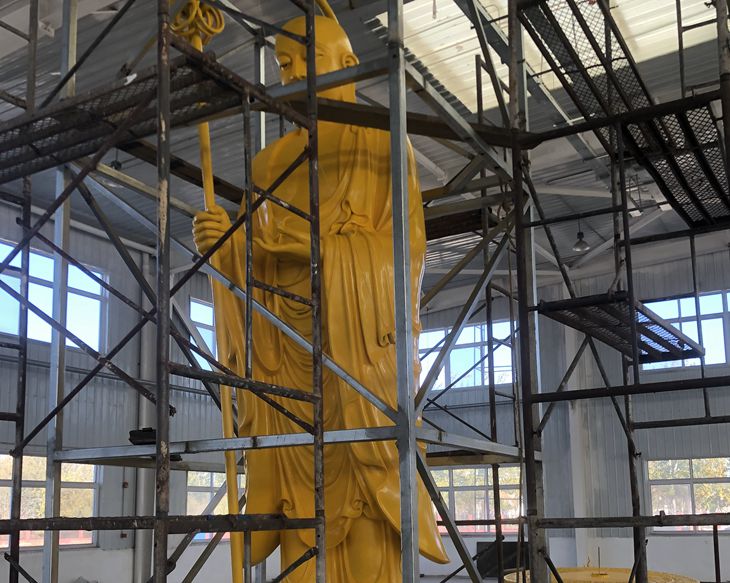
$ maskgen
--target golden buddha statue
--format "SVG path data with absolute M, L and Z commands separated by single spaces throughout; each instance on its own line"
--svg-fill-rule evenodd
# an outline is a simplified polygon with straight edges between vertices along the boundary
M 324 351 L 391 407 L 396 408 L 396 359 L 394 321 L 390 135 L 385 131 L 319 121 L 319 152 L 323 341 Z M 326 521 L 327 581 L 334 583 L 383 583 L 400 581 L 400 502 L 398 453 L 394 442 L 330 444 L 324 452 Z M 307 298 L 310 294 L 310 247 L 308 222 L 279 206 L 266 202 L 252 215 L 254 276 L 261 281 Z M 247 513 L 281 513 L 294 518 L 314 517 L 313 484 L 313 449 L 309 446 L 248 451 L 247 456 Z M 256 380 L 311 391 L 311 356 L 258 314 L 253 315 L 253 375 Z M 324 369 L 324 430 L 347 429 L 393 425 L 387 418 L 337 376 Z M 420 332 L 419 299 L 426 247 L 422 201 L 413 152 L 408 155 L 414 349 Z M 244 364 L 244 304 L 228 293 L 225 300 L 216 300 L 218 346 L 221 362 L 242 374 Z M 307 130 L 296 129 L 265 148 L 253 160 L 253 183 L 265 189 L 300 155 L 307 144 Z M 349 67 L 358 63 L 345 32 L 333 18 L 316 16 L 317 75 Z M 239 393 L 239 436 L 299 433 L 302 428 L 246 391 Z M 315 544 L 313 530 L 257 532 L 252 535 L 252 564 L 262 562 L 280 545 L 282 570 Z M 428 495 L 419 478 L 419 539 L 421 555 L 439 563 L 448 562 Z M 255 289 L 254 297 L 305 337 L 311 338 L 311 308 L 281 296 Z M 307 78 L 305 46 L 284 36 L 276 37 L 276 52 L 283 84 Z M 194 237 L 199 252 L 206 252 L 231 224 L 222 208 L 214 206 L 194 217 Z M 242 288 L 245 284 L 245 234 L 239 231 L 213 256 L 217 266 Z M 277 189 L 276 195 L 306 211 L 309 205 L 308 167 L 305 162 Z M 319 92 L 321 97 L 355 103 L 355 85 L 349 84 Z M 303 420 L 312 421 L 312 406 L 304 402 L 276 399 Z M 306 562 L 286 579 L 290 582 L 314 582 L 314 561 Z M 284 25 L 286 30 L 304 36 L 305 24 L 303 16 Z M 417 357 L 414 362 L 417 378 L 421 368 Z

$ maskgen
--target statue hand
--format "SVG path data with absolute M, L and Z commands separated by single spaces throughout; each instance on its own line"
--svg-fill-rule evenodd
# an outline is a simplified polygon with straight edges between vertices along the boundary
M 221 207 L 216 205 L 212 207 L 208 210 L 202 211 L 196 214 L 193 221 L 193 235 L 195 244 L 198 252 L 202 254 L 208 251 L 231 226 L 231 222 L 225 210 Z M 230 252 L 232 242 L 230 238 L 222 245 L 218 252 L 222 256 L 227 256 Z

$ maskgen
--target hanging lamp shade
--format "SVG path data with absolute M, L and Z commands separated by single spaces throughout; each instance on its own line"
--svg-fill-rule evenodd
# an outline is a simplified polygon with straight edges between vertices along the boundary
M 581 253 L 585 253 L 591 249 L 590 245 L 586 242 L 584 238 L 584 234 L 582 231 L 578 231 L 577 235 L 577 239 L 572 248 L 576 252 Z

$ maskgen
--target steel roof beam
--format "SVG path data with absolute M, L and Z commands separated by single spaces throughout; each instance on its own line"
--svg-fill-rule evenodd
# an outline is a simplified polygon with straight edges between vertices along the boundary
M 550 107 L 554 112 L 554 124 L 559 125 L 570 124 L 569 117 L 551 94 L 538 80 L 536 73 L 526 62 L 524 65 L 527 78 L 527 88 L 530 95 L 534 98 Z M 508 40 L 503 31 L 497 23 L 493 21 L 480 3 L 475 3 L 487 40 L 504 64 L 508 64 L 510 51 Z M 581 136 L 566 136 L 573 147 L 583 160 L 590 164 L 600 179 L 609 180 L 610 174 L 606 166 L 595 159 L 596 153 Z M 474 26 L 474 21 L 467 4 L 468 0 L 454 0 Z

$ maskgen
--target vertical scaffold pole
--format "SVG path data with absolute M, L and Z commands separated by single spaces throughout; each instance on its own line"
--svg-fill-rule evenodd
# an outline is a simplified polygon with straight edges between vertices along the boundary
M 258 85 L 265 85 L 265 72 L 266 40 L 262 32 L 256 39 L 254 47 L 254 82 Z M 253 149 L 248 157 L 252 159 L 254 155 L 263 149 L 266 144 L 266 113 L 263 111 L 254 113 L 252 122 L 253 136 Z M 266 561 L 263 561 L 254 567 L 254 576 L 256 583 L 264 583 L 266 579 Z M 247 221 L 246 228 L 250 231 L 250 226 Z M 247 351 L 249 347 L 247 343 Z
M 492 324 L 493 319 L 492 302 L 492 286 L 489 282 L 485 288 L 485 304 L 486 336 L 488 351 L 487 364 L 490 437 L 494 443 L 498 440 L 496 400 L 494 345 L 494 340 Z M 499 474 L 499 464 L 491 464 L 493 505 L 495 524 L 495 539 L 497 566 L 497 583 L 504 583 L 504 552 L 503 545 Z M 477 87 L 477 120 L 480 124 L 485 122 L 483 96 L 483 63 L 481 54 L 476 54 L 475 63 Z M 485 206 L 482 210 L 482 232 L 484 237 L 489 229 L 489 208 Z M 483 263 L 485 270 L 489 263 L 489 246 L 485 245 L 483 253 Z M 485 179 L 487 174 L 484 170 L 480 170 L 480 178 Z M 487 195 L 487 190 L 483 189 L 480 194 L 484 199 Z M 500 89 L 493 84 L 495 93 Z M 479 15 L 475 13 L 475 18 L 480 19 Z
M 634 287 L 628 204 L 628 195 L 626 182 L 623 129 L 617 124 L 616 131 L 617 158 L 621 201 L 621 207 L 625 278 L 629 304 L 629 312 L 631 320 L 632 348 L 632 357 L 631 361 L 633 377 L 632 382 L 638 384 L 640 381 L 640 371 L 639 332 L 636 320 L 636 300 Z M 630 429 L 632 424 L 632 406 L 631 395 L 626 395 L 625 400 L 625 419 L 630 438 L 628 446 L 630 487 L 631 493 L 632 513 L 635 518 L 641 516 L 641 499 L 639 475 L 639 458 L 640 454 L 635 447 L 632 433 Z M 646 531 L 644 527 L 635 527 L 633 531 L 634 545 L 634 560 L 636 567 L 636 583 L 647 583 L 648 579 L 646 552 Z M 624 360 L 624 371 L 626 371 L 626 364 Z M 626 373 L 624 383 L 628 381 Z
M 25 410 L 26 402 L 28 346 L 28 305 L 21 305 L 19 309 L 18 342 L 18 372 L 16 396 L 15 443 L 16 448 L 23 442 L 25 430 Z M 39 0 L 31 0 L 29 7 L 28 48 L 28 64 L 26 80 L 26 111 L 31 112 L 35 109 Z M 23 459 L 22 452 L 13 458 L 10 519 L 19 519 L 21 515 L 22 485 L 22 464 Z M 18 564 L 20 557 L 20 530 L 10 534 L 9 548 L 11 563 L 9 570 L 9 583 L 19 583 L 19 573 L 12 563 Z M 30 177 L 23 177 L 23 202 L 21 214 L 22 228 L 30 228 L 31 214 L 32 187 Z M 22 251 L 21 260 L 20 292 L 23 297 L 28 297 L 29 289 L 29 276 L 30 246 L 26 245 Z
M 48 425 L 46 438 L 45 517 L 60 516 L 60 499 L 61 465 L 54 462 L 55 452 L 63 448 L 63 414 L 59 413 Z M 65 335 L 54 329 L 51 334 L 50 361 L 50 370 L 47 406 L 51 410 L 63 399 L 65 391 Z M 63 24 L 60 71 L 63 76 L 69 71 L 76 61 L 76 55 L 78 20 L 78 0 L 64 0 L 62 8 Z M 54 253 L 52 317 L 63 326 L 66 326 L 67 304 L 67 285 L 68 263 L 60 254 Z M 58 582 L 59 552 L 59 531 L 45 531 L 44 536 L 43 561 L 43 583 L 54 583 Z M 70 225 L 70 200 L 63 203 L 54 216 L 54 226 L 53 243 L 63 251 L 69 250 Z M 70 178 L 66 170 L 59 170 L 56 174 L 56 196 L 63 192 Z M 65 95 L 69 96 L 75 94 L 75 79 L 71 78 L 65 88 Z
M 401 504 L 400 513 L 402 565 L 402 582 L 415 583 L 419 580 L 418 545 L 418 516 L 414 398 L 415 388 L 413 353 L 412 304 L 410 276 L 410 241 L 408 217 L 409 202 L 406 122 L 405 69 L 403 35 L 403 0 L 389 0 L 388 7 L 389 102 L 390 108 L 390 129 L 394 262 L 394 281 L 397 381 L 397 406 L 398 410 L 397 439 L 399 462 Z
M 157 249 L 157 291 L 156 370 L 157 398 L 156 409 L 157 416 L 156 439 L 156 497 L 153 571 L 154 583 L 163 583 L 167 581 L 168 520 L 170 501 L 169 489 L 170 471 L 169 436 L 169 394 L 170 386 L 168 368 L 169 364 L 170 308 L 170 235 L 169 228 L 170 132 L 170 27 L 169 0 L 157 0 L 158 22 L 157 55 L 157 151 L 158 182 Z
M 720 80 L 723 124 L 724 134 L 725 164 L 728 183 L 730 186 L 730 30 L 728 26 L 728 0 L 716 0 L 717 25 L 718 37 Z
M 317 549 L 316 564 L 316 582 L 322 583 L 326 581 L 325 506 L 324 493 L 324 409 L 322 353 L 322 331 L 320 251 L 319 180 L 318 157 L 318 131 L 316 51 L 316 0 L 310 0 L 307 6 L 306 17 L 307 105 L 308 124 L 310 217 L 310 267 L 312 314 L 312 389 L 317 398 L 313 405 L 314 449 L 314 503 L 315 517 L 318 521 L 315 531 L 315 545 Z
M 530 577 L 531 583 L 548 583 L 548 569 L 543 557 L 547 554 L 547 543 L 544 530 L 537 527 L 537 520 L 543 515 L 543 489 L 542 466 L 537 460 L 537 453 L 540 449 L 540 437 L 536 431 L 538 419 L 534 415 L 532 397 L 539 389 L 538 341 L 537 316 L 528 309 L 535 300 L 535 273 L 532 232 L 531 228 L 525 226 L 525 199 L 523 183 L 524 157 L 516 134 L 526 128 L 527 112 L 526 85 L 522 36 L 522 29 L 518 16 L 518 0 L 508 0 L 508 35 L 510 48 L 509 77 L 510 100 L 509 107 L 511 128 L 515 137 L 512 144 L 513 202 L 515 210 L 516 258 L 518 299 L 519 355 L 523 421 L 525 466 L 526 508 Z

